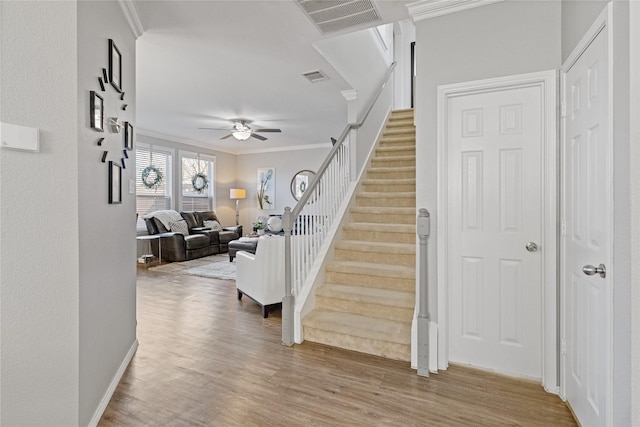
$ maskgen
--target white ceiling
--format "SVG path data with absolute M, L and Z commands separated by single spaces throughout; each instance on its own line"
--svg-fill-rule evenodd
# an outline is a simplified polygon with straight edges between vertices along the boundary
M 323 36 L 293 0 L 217 1 L 145 1 L 137 0 L 136 4 L 145 32 L 138 40 L 136 67 L 137 104 L 136 119 L 138 132 L 234 153 L 291 149 L 319 144 L 329 146 L 330 137 L 338 136 L 346 124 L 346 101 L 340 92 L 351 88 L 311 44 L 315 41 L 336 35 Z M 252 128 L 281 128 L 283 133 L 264 133 L 269 141 L 262 142 L 253 138 L 241 143 L 232 138 L 219 140 L 229 132 L 197 129 L 201 127 L 231 128 L 230 118 L 250 119 Z M 406 0 L 377 0 L 376 6 L 382 17 L 380 24 L 407 19 Z M 324 71 L 331 79 L 311 84 L 299 74 L 317 69 Z

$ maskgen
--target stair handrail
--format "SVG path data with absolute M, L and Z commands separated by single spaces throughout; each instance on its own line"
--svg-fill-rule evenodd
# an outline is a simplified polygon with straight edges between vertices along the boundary
M 294 342 L 294 316 L 295 300 L 292 291 L 291 235 L 294 224 L 294 219 L 298 217 L 311 198 L 315 196 L 322 178 L 338 153 L 342 151 L 344 142 L 352 131 L 362 127 L 385 88 L 396 66 L 395 60 L 386 71 L 381 84 L 370 101 L 361 120 L 355 123 L 348 123 L 334 144 L 332 149 L 323 162 L 293 209 L 285 207 L 282 217 L 283 228 L 285 235 L 285 293 L 282 304 L 282 343 L 290 347 Z

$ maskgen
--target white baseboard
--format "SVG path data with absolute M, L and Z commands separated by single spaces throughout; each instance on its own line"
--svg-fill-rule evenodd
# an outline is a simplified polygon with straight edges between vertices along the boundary
M 125 357 L 111 382 L 94 414 L 92 419 L 89 424 L 89 427 L 95 427 L 97 426 L 117 387 L 124 373 L 136 352 L 139 344 L 138 340 L 136 339 Z

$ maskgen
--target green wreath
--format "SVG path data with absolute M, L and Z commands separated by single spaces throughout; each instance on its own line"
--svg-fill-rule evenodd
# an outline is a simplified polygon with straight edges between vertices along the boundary
M 163 173 L 156 167 L 151 164 L 142 170 L 141 175 L 142 182 L 145 187 L 149 189 L 157 189 L 163 181 L 164 177 Z
M 195 192 L 199 194 L 203 193 L 208 187 L 208 180 L 207 176 L 203 173 L 202 172 L 198 172 L 192 176 L 192 186 Z

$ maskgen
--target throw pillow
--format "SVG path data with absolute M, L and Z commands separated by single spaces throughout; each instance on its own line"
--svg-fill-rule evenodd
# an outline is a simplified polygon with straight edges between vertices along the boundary
M 174 221 L 170 221 L 169 223 L 171 231 L 176 233 L 185 235 L 189 235 L 189 231 L 188 226 L 185 220 L 183 219 L 184 220 Z
M 204 220 L 203 223 L 204 227 L 208 227 L 209 228 L 213 231 L 220 231 L 223 229 L 222 228 L 219 222 L 214 220 Z

